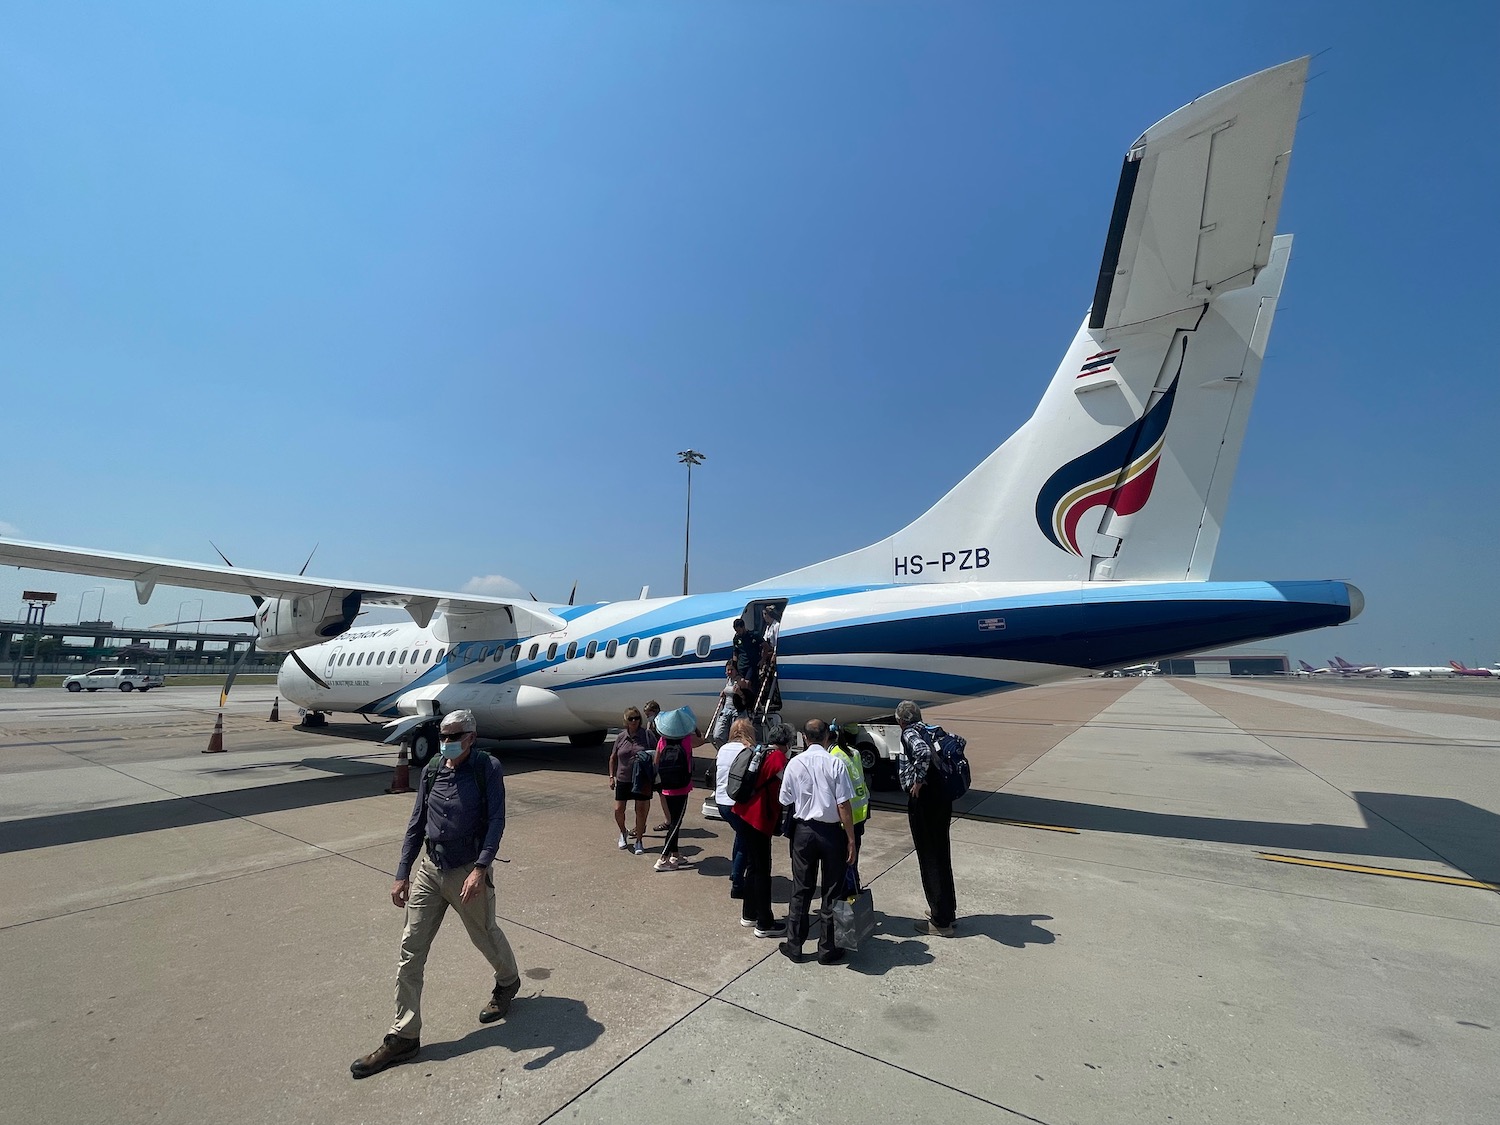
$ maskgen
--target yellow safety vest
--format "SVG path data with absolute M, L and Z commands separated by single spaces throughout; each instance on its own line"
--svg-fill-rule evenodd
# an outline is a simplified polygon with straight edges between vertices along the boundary
M 858 755 L 849 755 L 843 748 L 835 746 L 829 749 L 836 758 L 844 763 L 851 779 L 854 794 L 851 802 L 852 820 L 856 825 L 865 821 L 869 817 L 870 801 L 869 791 L 865 781 L 863 767 Z

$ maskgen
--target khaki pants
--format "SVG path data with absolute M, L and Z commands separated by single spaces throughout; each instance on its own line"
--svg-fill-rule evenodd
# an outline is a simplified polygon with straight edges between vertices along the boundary
M 396 1016 L 390 1033 L 403 1038 L 419 1038 L 421 1025 L 420 1002 L 428 953 L 449 905 L 453 907 L 461 918 L 472 942 L 494 968 L 496 985 L 508 985 L 519 979 L 519 971 L 511 947 L 495 920 L 496 898 L 493 886 L 486 886 L 485 893 L 464 904 L 459 894 L 472 865 L 441 871 L 423 851 L 411 875 L 399 961 L 396 988 Z

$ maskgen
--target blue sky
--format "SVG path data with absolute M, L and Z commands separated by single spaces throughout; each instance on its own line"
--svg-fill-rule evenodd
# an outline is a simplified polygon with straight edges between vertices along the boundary
M 694 474 L 693 589 L 729 588 L 872 542 L 927 508 L 1029 415 L 1090 302 L 1122 153 L 1143 129 L 1202 92 L 1301 54 L 1328 51 L 1314 62 L 1279 228 L 1298 237 L 1213 577 L 1350 579 L 1367 593 L 1366 614 L 1346 629 L 1271 643 L 1296 657 L 1418 662 L 1500 660 L 1495 428 L 1500 412 L 1495 327 L 1500 8 L 1492 4 L 1297 4 L 693 3 L 497 4 L 7 5 L 0 51 L 0 207 L 0 356 L 7 419 L 0 534 L 212 562 L 211 538 L 239 565 L 294 571 L 319 543 L 311 573 L 449 590 L 492 575 L 548 598 L 611 599 L 680 590 L 685 474 L 674 453 L 691 445 L 709 458 Z M 21 588 L 58 588 L 62 619 L 94 615 L 96 581 L 0 571 L 0 616 L 17 616 Z M 145 611 L 111 584 L 103 616 L 171 621 L 188 592 L 162 591 Z M 207 597 L 206 614 L 246 612 L 236 599 Z M 897 453 L 914 428 L 925 455 Z

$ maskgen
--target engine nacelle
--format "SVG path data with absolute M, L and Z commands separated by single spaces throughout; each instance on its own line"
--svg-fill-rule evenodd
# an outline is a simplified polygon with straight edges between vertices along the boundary
M 351 627 L 361 609 L 361 594 L 356 591 L 330 590 L 295 598 L 267 599 L 256 610 L 257 646 L 264 652 L 285 652 L 320 643 L 343 634 Z

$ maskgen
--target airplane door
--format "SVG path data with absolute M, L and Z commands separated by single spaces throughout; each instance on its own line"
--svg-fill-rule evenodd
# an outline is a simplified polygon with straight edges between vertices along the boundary
M 336 648 L 329 652 L 328 659 L 324 670 L 323 677 L 325 681 L 329 680 L 334 673 L 338 658 L 343 650 Z

